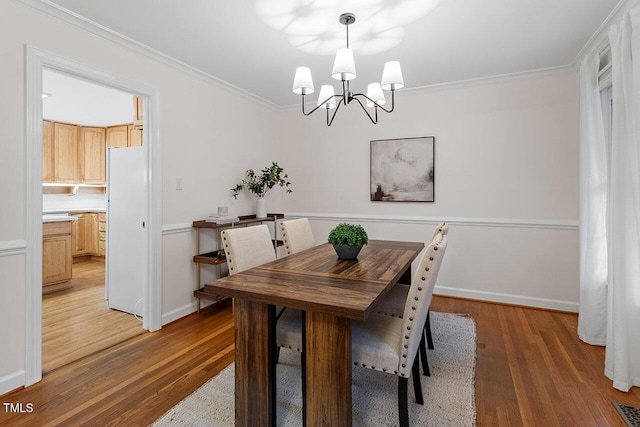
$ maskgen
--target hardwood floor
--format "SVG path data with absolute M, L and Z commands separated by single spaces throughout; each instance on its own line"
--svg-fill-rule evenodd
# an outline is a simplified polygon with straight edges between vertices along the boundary
M 583 344 L 576 335 L 577 315 L 486 303 L 451 298 L 435 297 L 431 307 L 435 311 L 470 314 L 475 320 L 478 332 L 475 386 L 478 426 L 626 426 L 610 402 L 615 401 L 640 407 L 640 388 L 634 388 L 628 393 L 617 392 L 603 374 L 604 349 Z M 0 425 L 148 425 L 226 366 L 234 358 L 232 309 L 228 306 L 220 309 L 205 308 L 199 315 L 193 314 L 164 327 L 158 332 L 141 334 L 123 343 L 52 371 L 38 384 L 3 396 L 2 402 L 33 404 L 33 413 L 10 414 L 0 410 Z
M 105 263 L 100 260 L 91 260 L 73 264 L 73 277 L 70 288 L 43 295 L 42 307 L 43 311 L 42 329 L 43 349 L 43 374 L 54 369 L 98 351 L 103 350 L 137 335 L 144 333 L 141 322 L 130 314 L 108 309 L 105 297 Z

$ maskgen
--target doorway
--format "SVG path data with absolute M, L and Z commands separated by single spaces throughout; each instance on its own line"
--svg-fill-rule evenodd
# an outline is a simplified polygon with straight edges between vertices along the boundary
M 45 68 L 43 72 L 43 179 L 43 213 L 49 218 L 61 217 L 72 220 L 71 258 L 67 258 L 70 266 L 71 279 L 64 281 L 68 276 L 50 279 L 44 274 L 42 305 L 42 369 L 44 374 L 66 364 L 119 343 L 144 332 L 142 325 L 142 310 L 125 312 L 113 310 L 112 298 L 107 299 L 106 271 L 115 268 L 138 273 L 145 260 L 132 257 L 113 261 L 112 253 L 118 255 L 117 249 L 110 251 L 109 236 L 120 233 L 119 228 L 126 228 L 117 217 L 107 220 L 107 194 L 113 194 L 107 183 L 107 146 L 117 146 L 116 150 L 141 150 L 143 132 L 142 127 L 134 122 L 137 108 L 141 103 L 131 94 L 82 80 Z M 133 284 L 121 279 L 115 289 L 138 289 L 131 305 L 141 297 L 142 280 L 138 274 Z M 140 211 L 140 216 L 144 216 L 143 201 L 146 189 L 142 189 L 138 200 L 131 200 L 126 212 Z M 127 246 L 137 241 L 140 248 L 145 236 L 129 231 L 124 238 Z M 53 260 L 51 255 L 44 259 L 45 267 L 50 268 Z M 134 168 L 141 175 L 144 167 L 141 160 Z M 109 277 L 112 283 L 118 275 L 110 271 Z
M 26 264 L 27 276 L 25 352 L 26 361 L 25 386 L 41 381 L 42 375 L 42 173 L 43 152 L 42 145 L 42 78 L 45 69 L 51 69 L 79 79 L 133 94 L 146 100 L 143 113 L 144 128 L 149 130 L 144 135 L 145 152 L 144 161 L 144 174 L 147 179 L 147 212 L 145 244 L 146 264 L 142 266 L 144 273 L 142 313 L 144 330 L 154 331 L 161 328 L 162 239 L 161 212 L 161 181 L 157 177 L 161 176 L 158 130 L 159 124 L 157 117 L 158 105 L 158 95 L 154 90 L 143 86 L 27 46 L 26 79 L 27 129 L 26 133 L 27 155 L 27 216 L 26 220 L 27 238 Z

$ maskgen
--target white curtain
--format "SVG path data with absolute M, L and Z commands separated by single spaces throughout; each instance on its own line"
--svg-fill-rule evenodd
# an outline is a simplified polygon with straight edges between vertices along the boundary
M 635 7 L 623 16 L 622 21 L 610 28 L 612 106 L 609 147 L 605 135 L 597 75 L 598 69 L 598 56 L 587 56 L 581 66 L 580 153 L 580 309 L 578 332 L 581 339 L 592 344 L 606 345 L 605 358 L 605 375 L 613 380 L 614 388 L 627 392 L 632 386 L 640 386 L 640 7 Z
M 624 16 L 621 22 L 610 29 L 609 36 L 612 58 L 612 85 L 613 95 L 612 136 L 609 169 L 608 219 L 607 224 L 608 258 L 608 293 L 605 374 L 612 379 L 615 388 L 626 391 L 632 386 L 640 386 L 640 133 L 640 32 L 640 8 L 636 7 Z
M 586 57 L 582 62 L 580 70 L 580 142 L 579 151 L 580 179 L 579 198 L 580 202 L 579 217 L 580 243 L 580 302 L 578 324 L 578 334 L 583 341 L 595 345 L 606 345 L 607 307 L 607 251 L 606 228 L 608 160 L 598 78 L 600 58 L 598 53 Z

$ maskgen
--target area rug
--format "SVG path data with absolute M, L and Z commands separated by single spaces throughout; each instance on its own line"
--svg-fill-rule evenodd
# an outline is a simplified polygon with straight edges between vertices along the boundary
M 421 376 L 425 405 L 415 403 L 413 388 L 409 383 L 409 416 L 411 426 L 475 426 L 474 378 L 476 355 L 476 327 L 471 316 L 431 312 L 431 324 L 435 350 L 427 350 L 431 373 L 430 377 Z M 152 427 L 199 426 L 226 427 L 234 425 L 234 364 L 231 364 L 217 375 L 169 411 L 154 423 Z M 398 426 L 397 377 L 363 368 L 354 366 L 352 374 L 353 416 L 353 426 Z M 282 349 L 277 367 L 277 426 L 301 426 L 300 358 L 298 352 Z

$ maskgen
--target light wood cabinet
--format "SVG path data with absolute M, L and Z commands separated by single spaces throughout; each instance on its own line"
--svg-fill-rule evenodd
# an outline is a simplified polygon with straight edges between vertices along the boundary
M 98 254 L 101 256 L 106 256 L 106 240 L 107 226 L 106 213 L 98 213 L 98 236 L 99 234 L 98 243 Z
M 139 97 L 133 97 L 134 117 L 133 126 L 138 130 L 143 130 L 143 99 Z
M 128 138 L 129 134 L 128 125 L 123 125 L 106 127 L 106 147 L 113 147 L 124 148 L 128 147 Z
M 106 141 L 105 136 L 106 132 L 104 128 L 96 127 L 80 127 L 79 153 L 80 183 L 91 184 L 106 184 Z
M 131 147 L 142 146 L 142 129 L 138 129 L 133 125 L 128 125 L 129 138 L 128 142 L 128 146 Z
M 61 222 L 52 222 L 43 224 L 43 264 L 42 268 L 43 274 L 43 286 L 46 286 L 70 280 L 72 276 L 72 221 L 63 221 Z
M 55 177 L 54 174 L 54 123 L 50 121 L 43 121 L 43 182 L 54 182 Z
M 55 122 L 54 125 L 54 150 L 53 154 L 54 160 L 54 182 L 73 183 L 78 183 L 78 126 Z
M 86 218 L 85 214 L 72 214 L 78 219 L 73 222 L 72 229 L 72 243 L 73 249 L 72 254 L 73 256 L 84 255 L 86 252 Z
M 72 234 L 73 238 L 73 256 L 92 255 L 104 255 L 99 253 L 99 242 L 100 238 L 99 227 L 99 213 L 80 213 L 72 215 L 78 218 L 72 226 L 73 230 Z
M 92 214 L 87 214 L 88 218 L 87 219 L 85 236 L 86 240 L 86 249 L 87 253 L 94 254 L 98 254 L 98 243 L 99 239 L 98 226 L 98 213 L 90 213 Z

